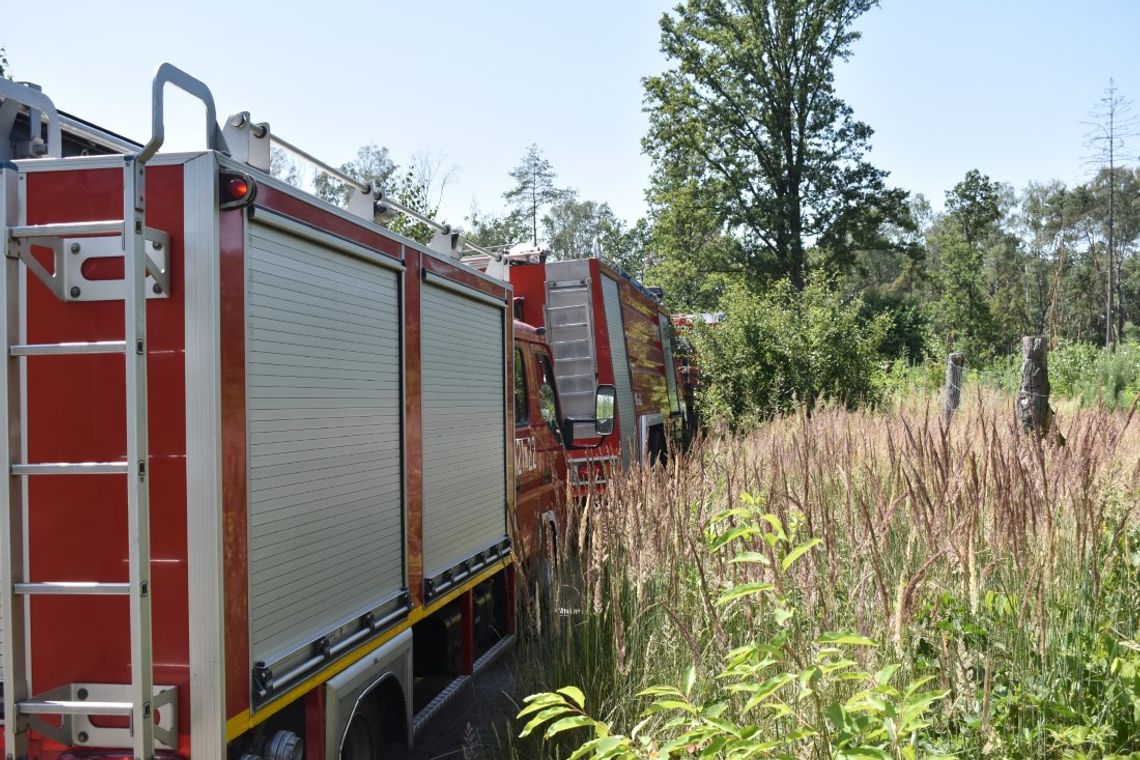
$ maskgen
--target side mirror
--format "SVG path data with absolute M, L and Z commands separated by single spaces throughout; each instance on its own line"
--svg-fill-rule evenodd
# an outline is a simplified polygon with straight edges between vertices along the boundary
M 595 432 L 598 437 L 604 437 L 612 434 L 614 425 L 614 414 L 616 395 L 615 385 L 605 384 L 597 387 L 595 395 Z

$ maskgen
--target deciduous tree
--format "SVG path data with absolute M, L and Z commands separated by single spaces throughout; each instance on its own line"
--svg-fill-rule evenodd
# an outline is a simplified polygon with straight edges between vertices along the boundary
M 419 152 L 411 160 L 406 171 L 395 184 L 392 193 L 399 203 L 430 219 L 436 219 L 443 194 L 454 173 L 454 167 L 444 168 L 443 159 Z M 388 224 L 390 229 L 425 244 L 431 240 L 436 232 L 428 225 L 401 214 Z
M 339 167 L 342 172 L 362 183 L 372 183 L 387 193 L 392 190 L 392 178 L 398 169 L 387 148 L 371 143 L 360 148 L 355 158 Z M 352 187 L 322 172 L 318 174 L 314 182 L 314 191 L 317 196 L 328 202 L 344 206 L 353 191 Z
M 859 35 L 854 29 L 855 20 L 877 4 L 876 0 L 687 0 L 661 18 L 661 45 L 673 68 L 643 81 L 651 126 L 643 145 L 654 161 L 655 177 L 651 199 L 655 206 L 669 205 L 690 185 L 700 190 L 689 198 L 707 210 L 720 233 L 730 234 L 741 243 L 732 262 L 753 282 L 786 275 L 796 289 L 804 287 L 805 248 L 812 239 L 826 245 L 832 258 L 841 259 L 903 205 L 905 195 L 885 190 L 885 174 L 865 160 L 872 129 L 853 117 L 852 109 L 835 93 L 834 62 L 847 59 Z

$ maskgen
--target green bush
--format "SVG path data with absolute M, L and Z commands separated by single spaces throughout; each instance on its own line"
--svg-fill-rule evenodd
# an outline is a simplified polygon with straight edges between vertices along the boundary
M 518 718 L 527 720 L 520 739 L 542 730 L 545 740 L 573 731 L 579 743 L 567 760 L 665 760 L 685 757 L 756 758 L 830 757 L 839 760 L 912 760 L 919 755 L 919 739 L 930 725 L 929 712 L 949 691 L 924 688 L 937 678 L 933 674 L 898 686 L 891 685 L 901 665 L 889 664 L 873 673 L 859 667 L 858 659 L 869 659 L 862 651 L 877 647 L 873 640 L 848 630 L 806 637 L 796 617 L 801 613 L 773 582 L 735 582 L 716 599 L 724 629 L 740 632 L 714 675 L 702 677 L 694 663 L 681 687 L 661 684 L 641 691 L 638 696 L 647 703 L 640 722 L 627 734 L 617 733 L 609 721 L 595 719 L 587 709 L 585 692 L 574 686 L 528 696 Z M 714 516 L 706 541 L 712 557 L 741 565 L 778 566 L 781 577 L 789 574 L 794 564 L 823 542 L 817 538 L 797 543 L 794 530 L 774 514 L 760 512 L 758 499 L 743 493 L 745 505 Z M 758 541 L 765 551 L 748 551 Z
M 763 294 L 754 294 L 739 286 L 722 298 L 721 307 L 726 316 L 721 324 L 697 331 L 695 341 L 701 375 L 701 396 L 707 416 L 741 427 L 803 405 L 810 407 L 821 401 L 835 401 L 851 409 L 878 399 L 882 376 L 880 347 L 893 323 L 889 315 L 881 313 L 867 320 L 861 319 L 862 301 L 857 299 L 846 301 L 825 282 L 812 281 L 799 293 L 786 281 L 781 281 Z
M 1114 352 L 1091 343 L 1063 341 L 1047 355 L 1051 393 L 1055 399 L 1075 399 L 1083 406 L 1101 405 L 1115 407 L 1131 405 L 1140 393 L 1140 343 L 1123 343 Z M 944 357 L 910 365 L 896 362 L 884 376 L 882 383 L 883 395 L 901 400 L 913 393 L 930 394 L 939 392 L 944 384 Z M 967 358 L 964 381 L 985 389 L 1015 393 L 1019 390 L 1022 357 L 1014 354 L 995 356 L 977 367 Z
M 895 293 L 887 293 L 869 288 L 862 295 L 861 317 L 866 323 L 885 313 L 892 321 L 884 336 L 880 351 L 885 358 L 911 364 L 920 363 L 934 355 L 935 342 L 929 320 L 923 308 L 906 297 Z
M 1140 344 L 1132 343 L 1120 344 L 1114 352 L 1090 343 L 1064 341 L 1048 354 L 1048 364 L 1051 393 L 1054 397 L 1076 399 L 1083 405 L 1103 404 L 1109 406 L 1131 405 L 1140 390 Z M 997 356 L 979 368 L 968 372 L 968 376 L 986 387 L 1016 392 L 1019 388 L 1021 357 L 1016 355 Z

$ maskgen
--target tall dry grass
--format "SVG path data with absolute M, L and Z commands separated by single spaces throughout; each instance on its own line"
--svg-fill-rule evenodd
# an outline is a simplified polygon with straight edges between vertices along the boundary
M 635 470 L 600 498 L 589 501 L 561 537 L 560 566 L 550 593 L 537 593 L 529 617 L 535 633 L 519 649 L 515 679 L 520 692 L 543 691 L 570 684 L 582 687 L 595 717 L 630 727 L 644 705 L 636 692 L 655 683 L 679 683 L 690 666 L 714 674 L 731 646 L 764 633 L 762 616 L 728 615 L 714 600 L 733 583 L 770 581 L 797 611 L 796 632 L 807 641 L 825 631 L 853 630 L 880 643 L 866 658 L 901 663 L 907 677 L 930 675 L 948 692 L 931 735 L 941 749 L 971 756 L 1041 757 L 1080 752 L 1140 751 L 1140 647 L 1136 645 L 1140 598 L 1140 533 L 1137 529 L 1137 497 L 1140 480 L 1140 435 L 1131 411 L 1068 409 L 1057 418 L 1066 445 L 1049 444 L 1016 428 L 1011 398 L 972 389 L 951 425 L 941 422 L 937 400 L 910 400 L 885 413 L 826 407 L 767 422 L 746 436 L 713 434 L 662 468 Z M 708 550 L 713 519 L 725 510 L 743 503 L 775 516 L 798 541 L 819 537 L 824 543 L 785 573 L 756 563 L 732 564 L 730 554 Z M 516 757 L 559 757 L 559 746 L 531 741 L 511 745 Z M 773 548 L 755 539 L 737 549 L 772 553 Z

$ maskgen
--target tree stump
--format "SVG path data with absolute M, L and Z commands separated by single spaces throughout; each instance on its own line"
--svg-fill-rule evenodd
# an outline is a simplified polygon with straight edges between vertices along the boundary
M 1047 339 L 1042 336 L 1025 336 L 1022 340 L 1023 363 L 1021 368 L 1020 387 L 1016 403 L 1018 419 L 1023 430 L 1042 436 L 1048 433 L 1052 420 L 1052 411 L 1049 405 L 1050 389 L 1047 366 Z
M 956 352 L 948 355 L 945 376 L 943 417 L 948 423 L 953 416 L 960 403 L 961 386 L 964 363 L 964 354 Z

